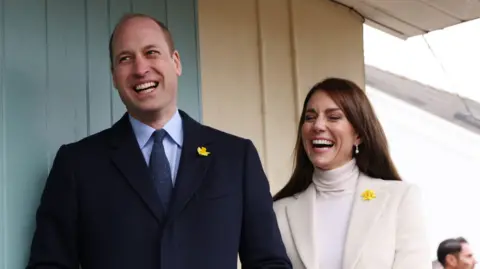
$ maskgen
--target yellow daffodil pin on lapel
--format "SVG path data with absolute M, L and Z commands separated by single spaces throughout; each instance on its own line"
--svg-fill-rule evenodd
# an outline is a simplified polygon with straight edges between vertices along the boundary
M 205 147 L 199 147 L 198 146 L 197 151 L 200 156 L 209 156 L 210 154 Z
M 374 191 L 370 189 L 368 189 L 364 191 L 361 195 L 364 201 L 368 201 L 376 198 L 376 195 Z

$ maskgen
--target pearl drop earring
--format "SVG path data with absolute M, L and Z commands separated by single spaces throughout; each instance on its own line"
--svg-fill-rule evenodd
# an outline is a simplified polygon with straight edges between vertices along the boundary
M 357 154 L 359 154 L 359 149 L 358 145 L 355 145 L 355 154 L 359 155 Z

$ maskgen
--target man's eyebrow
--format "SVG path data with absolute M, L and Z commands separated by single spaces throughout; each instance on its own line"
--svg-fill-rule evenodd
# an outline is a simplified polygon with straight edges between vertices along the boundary
M 121 51 L 115 55 L 115 58 L 119 58 L 118 57 L 126 54 L 130 54 L 131 52 L 128 50 L 125 50 Z
M 158 48 L 158 46 L 151 44 L 152 45 L 148 45 L 144 47 L 144 50 L 155 48 Z

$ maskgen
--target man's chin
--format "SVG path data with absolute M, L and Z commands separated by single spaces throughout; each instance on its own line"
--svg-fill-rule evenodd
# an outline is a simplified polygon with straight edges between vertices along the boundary
M 159 103 L 153 104 L 145 104 L 144 102 L 144 104 L 137 106 L 136 105 L 133 109 L 129 109 L 129 112 L 132 113 L 145 117 L 156 117 L 160 115 L 167 114 L 173 114 L 175 111 L 176 106 L 170 107 L 172 106 L 161 106 L 157 104 Z

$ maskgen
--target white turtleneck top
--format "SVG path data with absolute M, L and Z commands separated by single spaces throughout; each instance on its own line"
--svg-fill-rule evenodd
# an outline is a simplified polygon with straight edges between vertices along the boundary
M 359 175 L 359 171 L 354 158 L 351 161 L 340 167 L 332 170 L 324 171 L 316 168 L 313 175 L 313 182 L 317 191 L 316 202 L 316 221 L 317 227 L 316 234 L 317 238 L 316 241 L 319 269 L 341 269 L 344 247 L 355 189 Z

